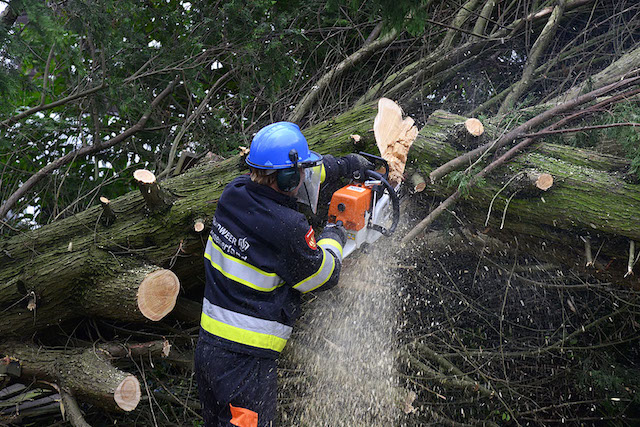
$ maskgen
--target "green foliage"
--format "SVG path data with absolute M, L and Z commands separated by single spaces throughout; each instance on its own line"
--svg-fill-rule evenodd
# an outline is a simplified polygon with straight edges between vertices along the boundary
M 626 153 L 626 157 L 631 161 L 631 170 L 636 176 L 640 177 L 640 132 L 637 127 L 633 126 L 611 128 L 605 131 L 605 136 L 623 147 Z M 606 115 L 605 124 L 610 123 L 640 123 L 640 105 L 636 102 L 621 103 L 616 105 L 612 115 Z
M 104 89 L 29 117 L 0 130 L 0 201 L 5 200 L 33 174 L 55 160 L 83 146 L 110 139 L 135 124 L 146 111 L 154 97 L 177 76 L 181 82 L 168 100 L 153 112 L 147 124 L 148 131 L 141 132 L 110 149 L 85 159 L 79 158 L 49 176 L 13 208 L 11 221 L 15 227 L 23 220 L 33 226 L 87 208 L 100 195 L 115 197 L 130 189 L 127 175 L 134 166 L 162 172 L 176 133 L 214 85 L 226 73 L 231 73 L 209 102 L 209 108 L 190 125 L 177 148 L 227 155 L 237 151 L 238 146 L 249 144 L 251 133 L 268 121 L 282 119 L 283 112 L 272 111 L 275 102 L 281 102 L 283 91 L 312 77 L 334 46 L 323 41 L 326 36 L 323 27 L 332 28 L 344 16 L 339 8 L 327 10 L 324 2 L 253 0 L 231 0 L 213 3 L 205 2 L 110 0 L 87 1 L 77 0 L 54 4 L 33 0 L 16 1 L 10 3 L 23 18 L 8 31 L 0 34 L 4 60 L 0 69 L 0 92 L 4 96 L 0 108 L 1 121 L 42 103 L 48 103 L 106 84 Z M 345 40 L 352 40 L 354 49 L 361 45 L 360 34 L 355 31 Z M 354 14 L 353 21 L 364 18 L 366 23 L 378 18 Z M 49 73 L 45 72 L 50 52 Z
M 589 352 L 582 361 L 582 370 L 578 375 L 578 385 L 587 395 L 607 397 L 598 405 L 598 409 L 604 416 L 618 414 L 622 405 L 626 406 L 630 404 L 634 406 L 640 405 L 640 396 L 637 392 L 640 388 L 640 378 L 637 374 L 637 369 L 626 367 L 625 363 L 616 360 L 613 352 Z M 624 358 L 637 356 L 637 350 L 630 346 L 626 346 L 621 349 L 623 354 L 629 354 Z
M 473 185 L 470 185 L 470 183 L 475 174 L 476 174 L 481 170 L 478 168 L 473 168 L 472 170 L 466 171 L 457 171 L 453 172 L 448 175 L 448 180 L 447 185 L 450 187 L 456 187 L 461 193 L 463 198 L 468 198 L 469 194 L 473 187 L 482 187 L 486 186 L 486 180 L 482 177 L 474 180 Z

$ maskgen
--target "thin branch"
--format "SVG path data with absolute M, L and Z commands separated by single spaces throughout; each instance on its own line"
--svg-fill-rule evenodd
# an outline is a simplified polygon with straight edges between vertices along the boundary
M 90 89 L 64 98 L 45 105 L 40 105 L 31 108 L 21 113 L 11 117 L 1 122 L 0 121 L 0 126 L 8 127 L 10 125 L 38 112 L 54 108 L 58 106 L 63 105 L 74 100 L 85 97 L 108 87 L 108 86 L 104 81 L 101 85 Z
M 536 133 L 530 134 L 525 134 L 518 137 L 519 138 L 535 138 L 548 135 L 571 133 L 583 131 L 604 129 L 608 128 L 621 127 L 640 127 L 640 123 L 628 122 L 623 123 L 617 123 L 601 125 L 588 126 L 577 128 L 562 129 L 558 130 L 541 131 Z
M 565 0 L 559 0 L 557 5 L 550 16 L 545 26 L 536 40 L 528 56 L 528 59 L 519 82 L 514 86 L 512 90 L 506 97 L 497 114 L 499 116 L 503 116 L 508 110 L 512 109 L 516 102 L 525 91 L 530 87 L 533 82 L 532 78 L 536 69 L 539 60 L 553 38 L 554 38 L 565 8 Z
M 169 154 L 166 168 L 158 176 L 159 179 L 167 175 L 170 171 L 173 165 L 174 158 L 175 158 L 178 145 L 191 124 L 203 113 L 211 98 L 221 84 L 231 76 L 231 70 L 219 78 L 211 87 L 202 101 L 183 124 L 180 130 L 174 139 Z
M 66 418 L 72 426 L 77 427 L 91 427 L 85 420 L 83 416 L 80 408 L 76 400 L 72 395 L 62 388 L 58 388 L 61 397 L 62 403 L 64 410 L 63 414 L 65 414 Z
M 392 43 L 399 34 L 395 29 L 373 42 L 364 45 L 358 50 L 346 58 L 321 77 L 311 88 L 298 104 L 288 118 L 289 121 L 297 123 L 307 114 L 322 92 L 337 78 L 369 57 L 374 53 Z
M 39 106 L 41 106 L 45 104 L 47 86 L 49 78 L 50 67 L 53 57 L 54 50 L 55 46 L 55 42 L 51 47 L 49 53 L 45 67 L 43 78 L 43 84 L 41 98 Z

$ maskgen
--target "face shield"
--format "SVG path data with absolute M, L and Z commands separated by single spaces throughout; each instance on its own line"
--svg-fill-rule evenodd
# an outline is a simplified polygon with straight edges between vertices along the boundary
M 324 170 L 323 165 L 321 164 L 316 166 L 310 167 L 303 169 L 304 177 L 303 181 L 297 193 L 298 201 L 305 204 L 309 205 L 313 213 L 316 214 L 318 201 L 320 186 L 323 180 L 322 177 Z

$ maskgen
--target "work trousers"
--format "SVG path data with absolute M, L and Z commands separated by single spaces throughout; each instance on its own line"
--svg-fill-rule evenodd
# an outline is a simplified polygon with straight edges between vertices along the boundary
M 237 426 L 244 427 L 269 427 L 274 425 L 273 421 L 276 414 L 277 386 L 277 360 L 257 357 L 245 354 L 233 352 L 205 342 L 201 338 L 196 346 L 195 357 L 195 370 L 205 427 Z

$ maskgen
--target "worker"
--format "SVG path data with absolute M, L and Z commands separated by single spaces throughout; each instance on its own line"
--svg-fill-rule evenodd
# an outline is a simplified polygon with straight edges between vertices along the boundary
M 205 426 L 271 426 L 276 415 L 277 359 L 291 334 L 293 325 L 300 312 L 301 294 L 329 289 L 337 284 L 340 272 L 343 246 L 346 241 L 346 231 L 341 225 L 328 224 L 316 240 L 315 233 L 304 215 L 297 210 L 298 202 L 306 203 L 315 213 L 320 189 L 336 188 L 341 178 L 364 172 L 374 166 L 362 156 L 353 153 L 339 159 L 329 155 L 323 156 L 309 149 L 307 141 L 296 124 L 278 121 L 263 128 L 254 136 L 246 162 L 250 168 L 250 174 L 236 177 L 224 190 L 219 200 L 204 255 L 206 279 L 200 333 L 195 355 L 195 369 Z

